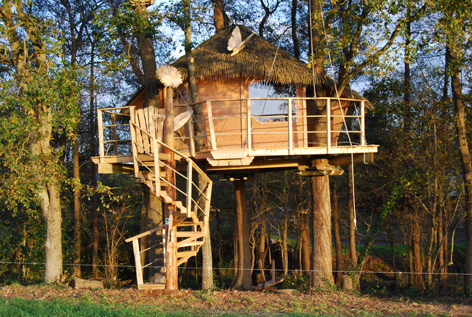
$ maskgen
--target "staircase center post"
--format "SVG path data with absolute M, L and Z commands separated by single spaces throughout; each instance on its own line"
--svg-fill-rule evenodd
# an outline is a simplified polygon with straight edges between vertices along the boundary
M 175 211 L 175 205 L 171 203 L 165 203 L 164 207 L 165 209 L 167 244 L 166 251 L 166 289 L 170 290 L 174 290 L 178 289 L 177 253 L 175 230 L 173 222 L 173 218 Z M 175 149 L 174 130 L 174 120 L 173 97 L 173 88 L 167 86 L 164 91 L 165 93 L 165 114 L 166 116 L 164 124 L 164 143 L 170 147 Z M 164 147 L 163 153 L 169 154 L 169 159 L 166 161 L 165 176 L 167 182 L 166 189 L 167 194 L 171 197 L 174 202 L 176 201 L 176 191 L 175 168 L 176 166 L 174 152 Z

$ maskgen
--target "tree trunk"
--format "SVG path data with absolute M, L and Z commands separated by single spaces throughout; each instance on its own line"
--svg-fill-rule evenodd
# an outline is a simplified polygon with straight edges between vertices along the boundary
M 162 202 L 151 190 L 147 184 L 141 184 L 142 200 L 141 223 L 141 233 L 155 228 L 163 224 L 163 216 Z M 146 253 L 142 253 L 141 263 L 154 263 L 147 271 L 147 276 L 150 283 L 154 283 L 159 274 L 165 271 L 163 267 L 164 265 L 163 257 L 164 251 L 161 244 L 161 237 L 156 237 L 161 232 L 157 232 L 141 239 L 141 250 L 151 248 L 147 254 L 147 259 L 145 259 Z
M 204 290 L 213 288 L 213 264 L 212 257 L 211 238 L 209 220 L 210 215 L 204 215 L 204 227 L 208 229 L 204 239 L 205 241 L 202 247 L 202 288 Z
M 99 215 L 98 212 L 98 207 L 93 209 L 92 214 L 92 277 L 94 278 L 98 278 L 99 274 L 98 268 L 99 258 L 98 252 L 99 246 L 99 236 L 98 219 Z
M 81 277 L 81 220 L 81 214 L 80 191 L 78 188 L 74 188 L 74 257 L 73 261 L 74 265 L 73 270 L 73 275 L 76 277 Z M 73 159 L 74 163 L 73 168 L 73 174 L 74 178 L 80 182 L 79 163 L 79 152 L 78 137 L 73 142 Z
M 214 12 L 213 15 L 213 19 L 216 30 L 216 32 L 220 31 L 220 30 L 229 25 L 229 18 L 226 14 L 224 9 L 224 5 L 222 0 L 211 0 Z
M 348 199 L 349 221 L 349 249 L 352 266 L 353 271 L 357 271 L 358 261 L 357 251 L 356 244 L 356 239 L 355 235 L 356 231 L 356 223 L 354 207 L 354 200 L 353 195 L 354 189 L 353 178 L 354 168 L 352 164 L 349 164 L 348 169 Z M 356 273 L 353 278 L 353 283 L 355 288 L 358 289 L 360 285 L 359 286 L 359 281 L 360 275 Z
M 47 283 L 59 282 L 62 274 L 62 219 L 61 212 L 60 193 L 59 189 L 54 183 L 46 187 L 48 188 L 42 190 L 41 205 L 46 221 L 46 225 L 47 229 L 46 238 L 45 269 L 45 273 L 44 282 Z
M 302 224 L 300 229 L 301 243 L 302 270 L 308 275 L 310 269 L 311 263 L 310 259 L 311 255 L 310 248 L 311 250 L 310 241 L 310 228 L 309 224 L 310 220 L 308 210 L 302 210 L 300 214 L 300 221 Z
M 262 279 L 263 280 L 265 281 L 264 269 L 265 263 L 265 258 L 267 231 L 266 233 L 267 225 L 267 212 L 264 205 L 261 216 L 260 232 L 259 236 L 258 259 L 259 268 Z M 264 180 L 264 188 L 263 197 L 264 202 L 267 198 L 266 195 L 266 191 L 267 189 L 265 185 L 267 184 L 265 177 Z
M 288 238 L 288 206 L 285 206 L 284 211 L 283 221 L 282 238 L 282 251 L 281 249 L 282 255 L 282 259 L 284 275 L 288 275 L 289 258 L 288 257 L 288 246 L 287 242 Z
M 312 283 L 312 287 L 321 287 L 334 284 L 334 281 L 332 273 L 332 266 L 331 227 L 331 208 L 330 199 L 329 176 L 318 176 L 311 178 L 313 205 L 313 259 L 314 257 L 313 267 L 314 275 Z M 327 165 L 327 159 L 318 159 L 314 161 L 315 165 Z
M 460 81 L 460 69 L 454 68 L 451 80 L 456 118 L 456 123 L 458 132 L 459 146 L 464 170 L 463 175 L 465 186 L 465 208 L 466 216 L 465 221 L 467 246 L 466 255 L 466 261 L 464 270 L 467 275 L 465 277 L 465 288 L 467 293 L 472 293 L 472 163 L 467 136 L 466 109 L 462 93 L 462 89 Z M 456 58 L 455 53 L 451 48 L 451 59 L 453 62 Z
M 292 0 L 291 13 L 291 19 L 292 39 L 293 44 L 294 56 L 298 59 L 300 59 L 300 49 L 299 40 L 297 34 L 297 24 L 298 26 L 297 19 L 297 10 L 298 0 Z
M 342 286 L 343 267 L 342 266 L 342 246 L 340 234 L 339 221 L 338 197 L 337 192 L 337 183 L 338 182 L 334 181 L 332 192 L 332 209 L 335 240 L 336 256 L 336 266 L 335 281 L 337 286 L 340 287 Z
M 394 272 L 395 280 L 395 290 L 398 291 L 400 286 L 399 281 L 399 277 L 397 271 L 396 262 L 395 241 L 391 224 L 390 215 L 391 214 L 387 214 L 386 217 L 386 229 L 388 236 L 391 249 L 392 259 L 392 267 Z
M 421 240 L 421 231 L 420 227 L 417 207 L 413 207 L 416 209 L 412 216 L 413 238 L 413 246 L 414 268 L 414 286 L 419 290 L 424 290 L 424 285 L 422 273 L 423 273 L 422 263 Z
M 237 288 L 247 290 L 251 289 L 252 284 L 251 273 L 250 245 L 249 244 L 249 221 L 246 197 L 245 188 L 245 182 L 242 180 L 234 180 L 234 187 L 236 207 L 238 235 L 239 265 L 235 268 L 238 270 L 237 279 L 234 287 Z

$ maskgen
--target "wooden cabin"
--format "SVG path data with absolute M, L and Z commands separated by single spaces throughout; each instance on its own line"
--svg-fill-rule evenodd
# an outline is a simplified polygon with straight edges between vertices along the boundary
M 200 233 L 206 230 L 202 225 L 201 215 L 208 214 L 211 195 L 211 181 L 207 178 L 209 192 L 198 192 L 199 185 L 192 184 L 192 171 L 205 175 L 195 163 L 206 166 L 206 173 L 241 174 L 273 169 L 297 169 L 304 175 L 325 175 L 337 172 L 336 166 L 350 163 L 352 156 L 356 162 L 370 162 L 377 149 L 377 145 L 366 145 L 364 113 L 369 102 L 353 91 L 346 89 L 342 96 L 336 96 L 333 80 L 327 77 L 315 77 L 307 65 L 252 32 L 245 27 L 239 26 L 243 43 L 236 50 L 228 51 L 228 41 L 234 30 L 232 26 L 219 32 L 193 50 L 195 72 L 200 102 L 189 102 L 187 61 L 184 56 L 172 64 L 183 75 L 184 83 L 176 89 L 173 104 L 175 130 L 174 134 L 175 146 L 171 149 L 176 156 L 178 162 L 175 173 L 183 176 L 186 186 L 180 192 L 177 199 L 170 199 L 163 188 L 166 180 L 161 171 L 166 170 L 163 137 L 165 90 L 160 86 L 161 107 L 156 108 L 144 107 L 144 90 L 140 90 L 124 107 L 99 109 L 100 155 L 94 159 L 101 173 L 120 173 L 131 172 L 142 182 L 148 184 L 154 193 L 166 202 L 175 204 L 183 215 L 172 223 L 191 223 L 200 225 Z M 138 285 L 144 288 L 139 261 L 140 247 L 136 240 L 146 234 L 163 232 L 163 227 L 127 240 L 134 242 L 138 279 Z M 187 249 L 185 255 L 178 260 L 179 265 L 196 253 L 203 242 L 200 238 L 191 241 L 181 233 L 183 244 L 191 242 L 192 252 Z M 329 166 L 315 166 L 312 162 L 318 158 L 328 159 Z M 196 203 L 201 197 L 205 198 L 206 204 Z M 331 97 L 313 97 L 314 95 Z

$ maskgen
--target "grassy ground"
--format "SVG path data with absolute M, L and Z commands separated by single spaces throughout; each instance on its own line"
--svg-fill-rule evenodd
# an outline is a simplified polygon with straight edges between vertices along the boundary
M 333 290 L 308 293 L 299 293 L 295 291 L 262 292 L 232 291 L 196 291 L 190 290 L 168 291 L 140 291 L 132 289 L 77 290 L 67 286 L 55 285 L 34 285 L 30 286 L 11 285 L 0 287 L 0 316 L 157 316 L 206 315 L 210 314 L 233 315 L 294 315 L 355 316 L 361 315 L 374 316 L 383 316 L 387 315 L 406 316 L 429 315 L 468 316 L 472 315 L 472 297 L 457 297 L 415 298 L 395 297 L 381 298 L 372 296 Z

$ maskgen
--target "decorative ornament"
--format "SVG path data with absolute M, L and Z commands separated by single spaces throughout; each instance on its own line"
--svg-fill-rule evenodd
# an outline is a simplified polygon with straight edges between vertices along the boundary
M 232 51 L 231 56 L 235 55 L 239 52 L 244 49 L 246 44 L 249 40 L 254 34 L 254 33 L 250 34 L 243 42 L 241 32 L 239 28 L 239 26 L 236 26 L 232 32 L 230 39 L 228 41 L 227 51 Z
M 165 65 L 161 66 L 157 69 L 156 73 L 159 79 L 164 85 L 164 86 L 169 87 L 176 88 L 181 85 L 183 81 L 180 73 L 176 67 Z
M 240 31 L 239 26 L 236 26 L 232 32 L 230 39 L 228 41 L 227 51 L 232 51 L 242 43 L 242 36 Z

